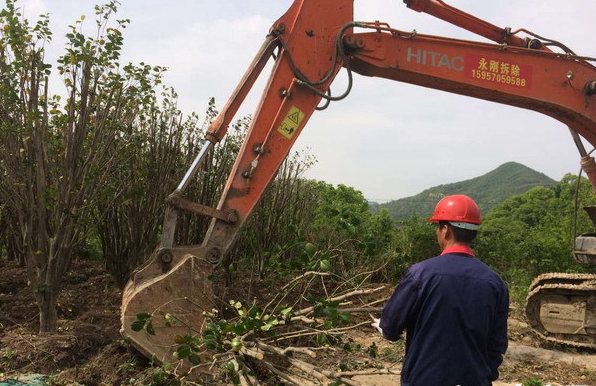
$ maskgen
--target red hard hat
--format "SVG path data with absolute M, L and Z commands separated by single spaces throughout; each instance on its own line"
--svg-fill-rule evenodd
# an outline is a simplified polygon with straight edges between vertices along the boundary
M 470 229 L 477 229 L 477 226 L 470 226 L 469 224 L 479 225 L 481 223 L 480 216 L 480 211 L 477 205 L 470 197 L 463 195 L 451 195 L 443 198 L 437 203 L 435 210 L 432 216 L 429 220 L 431 222 L 447 221 L 453 223 L 452 225 Z

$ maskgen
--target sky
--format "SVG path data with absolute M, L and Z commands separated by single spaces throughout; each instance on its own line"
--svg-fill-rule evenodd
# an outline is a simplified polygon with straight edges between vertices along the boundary
M 429 187 L 474 178 L 510 161 L 519 162 L 558 181 L 567 173 L 577 173 L 579 169 L 579 154 L 565 125 L 553 119 L 531 111 L 383 79 L 355 75 L 353 91 L 345 100 L 333 103 L 326 111 L 315 112 L 293 148 L 311 153 L 319 160 L 308 172 L 306 177 L 355 187 L 369 200 L 384 201 L 414 195 Z M 179 96 L 179 107 L 186 112 L 196 111 L 202 116 L 210 97 L 215 97 L 217 108 L 222 108 L 262 43 L 269 28 L 291 5 L 292 0 L 121 0 L 117 19 L 132 19 L 129 27 L 125 29 L 122 62 L 145 63 L 168 67 L 164 83 L 175 88 Z M 445 0 L 450 4 L 500 27 L 525 28 L 545 37 L 563 42 L 581 56 L 596 56 L 596 49 L 593 45 L 595 2 L 587 0 L 501 0 L 497 1 Z M 429 15 L 410 10 L 399 0 L 354 0 L 354 21 L 385 21 L 398 30 L 487 42 L 486 40 Z M 83 24 L 84 32 L 93 33 L 94 0 L 20 0 L 18 4 L 31 22 L 38 14 L 49 13 L 54 37 L 48 49 L 47 60 L 52 64 L 63 51 L 67 26 L 84 14 L 87 18 Z M 236 117 L 254 113 L 268 74 L 266 69 Z M 340 74 L 332 86 L 333 90 L 342 90 L 345 84 L 345 74 Z

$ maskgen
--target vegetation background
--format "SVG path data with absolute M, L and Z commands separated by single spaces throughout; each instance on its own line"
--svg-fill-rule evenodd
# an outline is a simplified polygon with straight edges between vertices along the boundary
M 119 58 L 123 43 L 121 31 L 130 20 L 114 20 L 118 4 L 114 0 L 96 8 L 96 34 L 88 37 L 81 32 L 82 17 L 71 26 L 66 48 L 56 65 L 44 62 L 44 46 L 52 37 L 46 14 L 31 24 L 21 13 L 15 0 L 9 0 L 0 14 L 0 255 L 25 265 L 41 313 L 40 331 L 55 330 L 55 304 L 61 289 L 61 279 L 75 258 L 100 260 L 121 288 L 134 268 L 143 262 L 158 242 L 164 208 L 163 199 L 171 192 L 204 142 L 203 134 L 217 111 L 213 100 L 202 114 L 185 115 L 177 108 L 177 92 L 160 83 L 164 68 L 144 64 L 121 64 Z M 433 229 L 424 219 L 441 196 L 458 192 L 477 198 L 484 210 L 484 220 L 476 247 L 478 255 L 505 278 L 520 299 L 534 275 L 549 271 L 587 271 L 570 258 L 573 235 L 593 229 L 588 217 L 576 207 L 596 202 L 588 181 L 569 175 L 557 183 L 542 174 L 515 163 L 505 164 L 486 175 L 470 180 L 431 188 L 415 196 L 369 210 L 369 204 L 360 192 L 350 187 L 305 180 L 302 175 L 316 160 L 312 155 L 295 153 L 285 162 L 223 267 L 231 281 L 230 269 L 249 266 L 260 280 L 275 280 L 310 267 L 303 248 L 308 242 L 321 251 L 325 267 L 344 274 L 366 267 L 383 266 L 374 279 L 396 283 L 409 265 L 438 253 Z M 213 151 L 187 197 L 214 207 L 251 118 L 239 118 L 223 143 Z M 209 219 L 185 214 L 178 227 L 177 243 L 184 244 L 200 243 Z M 67 93 L 52 94 L 49 77 L 53 70 L 61 77 Z

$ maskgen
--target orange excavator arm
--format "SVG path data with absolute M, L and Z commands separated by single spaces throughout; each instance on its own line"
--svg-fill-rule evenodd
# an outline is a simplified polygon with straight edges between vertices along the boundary
M 219 205 L 219 210 L 236 212 L 239 220 L 235 224 L 215 219 L 204 243 L 203 247 L 218 249 L 210 255 L 219 258 L 232 242 L 230 230 L 238 228 L 250 213 L 318 104 L 341 65 L 362 75 L 380 77 L 524 108 L 543 113 L 559 120 L 596 146 L 596 109 L 593 95 L 596 76 L 596 68 L 582 58 L 565 53 L 554 53 L 536 39 L 521 38 L 507 29 L 501 29 L 436 0 L 418 0 L 406 1 L 409 7 L 432 14 L 483 36 L 504 43 L 499 45 L 473 42 L 399 31 L 379 23 L 352 23 L 352 0 L 346 1 L 296 1 L 288 13 L 275 23 L 268 38 L 282 48 L 273 72 Z M 229 123 L 230 111 L 225 107 L 207 134 L 207 138 L 217 141 Z M 228 105 L 233 105 L 245 94 L 235 93 Z M 373 30 L 366 33 L 353 33 L 354 29 Z
M 168 346 L 173 336 L 181 332 L 155 324 L 156 336 L 140 335 L 129 330 L 138 313 L 158 309 L 164 312 L 183 314 L 185 323 L 199 329 L 204 319 L 202 312 L 211 309 L 211 284 L 206 278 L 224 256 L 303 129 L 322 99 L 332 101 L 341 99 L 349 93 L 352 82 L 352 71 L 363 75 L 380 77 L 538 111 L 557 119 L 571 128 L 577 142 L 582 147 L 577 132 L 596 147 L 596 69 L 583 58 L 569 53 L 552 53 L 540 39 L 518 37 L 517 32 L 499 28 L 449 6 L 439 0 L 404 0 L 409 8 L 431 14 L 493 40 L 500 44 L 480 43 L 398 31 L 383 23 L 353 22 L 353 0 L 295 0 L 289 10 L 273 24 L 264 43 L 230 99 L 208 130 L 206 145 L 168 201 L 161 245 L 149 261 L 134 274 L 124 293 L 123 310 L 123 331 L 140 350 L 163 361 L 170 357 Z M 207 151 L 224 137 L 228 126 L 267 61 L 277 51 L 273 70 L 217 207 L 211 208 L 184 199 L 184 190 L 198 170 Z M 214 217 L 203 244 L 197 246 L 173 246 L 177 214 L 182 209 Z M 347 68 L 349 79 L 348 90 L 338 97 L 329 96 L 329 87 L 341 67 Z

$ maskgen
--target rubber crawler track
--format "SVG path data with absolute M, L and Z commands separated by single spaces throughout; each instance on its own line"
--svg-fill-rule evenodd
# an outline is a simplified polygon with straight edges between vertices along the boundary
M 549 273 L 537 277 L 531 285 L 526 304 L 526 314 L 529 324 L 534 331 L 544 339 L 548 341 L 579 347 L 585 347 L 596 348 L 596 329 L 589 330 L 588 335 L 584 334 L 574 334 L 552 333 L 547 331 L 544 327 L 540 319 L 540 307 L 541 301 L 544 297 L 553 295 L 564 296 L 571 298 L 575 298 L 580 297 L 585 299 L 585 303 L 587 308 L 592 315 L 596 315 L 596 275 L 592 274 L 579 274 Z

